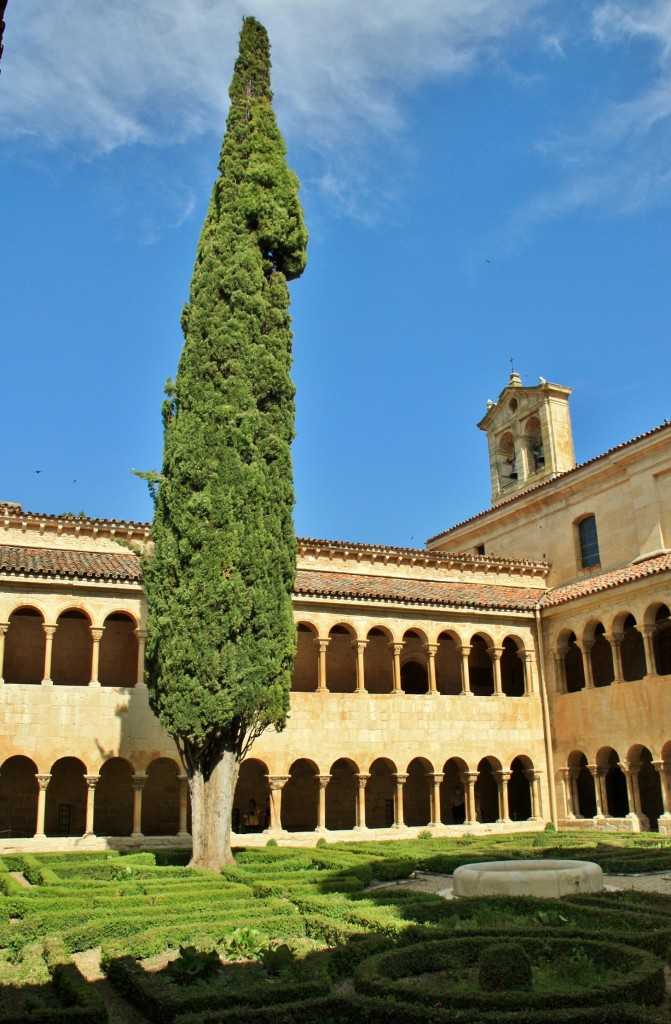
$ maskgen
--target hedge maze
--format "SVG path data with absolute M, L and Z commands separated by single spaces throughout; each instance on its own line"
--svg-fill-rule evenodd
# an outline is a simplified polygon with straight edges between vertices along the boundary
M 404 888 L 401 881 L 417 870 L 449 874 L 460 864 L 481 860 L 556 856 L 595 860 L 611 873 L 671 870 L 671 851 L 658 836 L 627 837 L 545 833 L 526 836 L 322 845 L 309 850 L 271 846 L 237 851 L 236 864 L 217 875 L 187 869 L 178 853 L 104 853 L 3 856 L 0 866 L 0 1024 L 103 1024 L 110 1020 L 107 993 L 110 985 L 148 1021 L 158 1024 L 416 1024 L 612 1024 L 656 1024 L 669 1019 L 664 970 L 671 941 L 671 897 L 632 891 L 550 900 L 505 897 L 450 900 Z M 106 983 L 89 983 L 78 971 L 72 955 L 99 947 Z M 13 873 L 20 872 L 31 886 L 23 887 Z

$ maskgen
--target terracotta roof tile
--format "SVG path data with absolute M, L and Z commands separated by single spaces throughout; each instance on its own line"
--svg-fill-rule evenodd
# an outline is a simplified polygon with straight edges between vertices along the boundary
M 406 579 L 332 572 L 310 571 L 298 569 L 294 591 L 297 596 L 345 598 L 361 601 L 368 600 L 410 604 L 438 605 L 469 608 L 531 611 L 544 592 L 539 589 L 462 582 L 448 582 Z
M 671 551 L 639 562 L 628 564 L 602 572 L 598 572 L 580 580 L 558 586 L 544 593 L 541 602 L 543 607 L 551 607 L 643 578 L 671 570 Z
M 0 545 L 0 573 L 15 576 L 22 576 L 115 581 L 124 582 L 140 582 L 141 578 L 139 558 L 132 553 L 90 552 L 85 551 Z

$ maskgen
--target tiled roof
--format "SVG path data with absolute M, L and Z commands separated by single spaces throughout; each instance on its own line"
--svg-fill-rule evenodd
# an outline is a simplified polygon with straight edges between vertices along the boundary
M 0 545 L 0 573 L 15 576 L 22 576 L 114 581 L 125 582 L 140 582 L 141 578 L 139 558 L 132 553 L 92 552 L 85 551 Z
M 343 598 L 361 601 L 369 600 L 409 604 L 437 605 L 468 608 L 531 611 L 544 592 L 539 589 L 462 582 L 449 582 L 406 579 L 332 572 L 310 571 L 298 569 L 294 591 L 297 596 Z
M 352 553 L 363 552 L 374 555 L 406 556 L 433 563 L 437 561 L 463 562 L 485 566 L 500 566 L 504 568 L 509 566 L 545 570 L 549 569 L 549 563 L 543 560 L 493 555 L 482 555 L 474 553 L 450 551 L 429 551 L 425 548 L 412 548 L 356 542 L 338 541 L 297 537 L 298 548 L 314 548 Z
M 605 571 L 596 573 L 580 580 L 558 586 L 546 592 L 541 599 L 542 606 L 546 608 L 554 606 L 650 576 L 671 570 L 671 551 L 639 562 L 629 564 Z
M 556 474 L 526 489 L 521 491 L 502 501 L 470 517 L 427 539 L 426 543 L 429 544 L 447 536 L 454 531 L 491 514 L 546 487 L 603 459 L 671 427 L 671 422 L 667 421 L 652 429 L 616 446 L 597 456 L 580 464 L 565 472 Z

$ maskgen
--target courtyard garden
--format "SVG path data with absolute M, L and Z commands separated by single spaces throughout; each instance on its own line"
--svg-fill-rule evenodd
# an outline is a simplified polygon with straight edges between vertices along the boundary
M 573 858 L 596 861 L 608 876 L 671 871 L 671 843 L 658 835 L 627 836 L 545 832 L 526 835 L 435 839 L 428 834 L 408 841 L 323 844 L 311 849 L 269 846 L 236 851 L 236 865 L 215 874 L 185 867 L 186 857 L 174 852 L 4 855 L 0 865 L 0 1024 L 155 1022 L 159 1024 L 262 1024 L 440 1024 L 543 1024 L 654 1024 L 670 1018 L 664 973 L 671 941 L 671 895 L 625 890 L 547 900 L 521 896 L 450 900 L 417 887 L 414 874 L 449 876 L 460 864 L 511 858 Z

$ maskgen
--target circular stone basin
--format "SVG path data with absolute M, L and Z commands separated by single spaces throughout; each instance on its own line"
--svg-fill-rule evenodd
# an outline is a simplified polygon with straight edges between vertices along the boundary
M 603 873 L 601 867 L 592 862 L 573 860 L 548 860 L 543 861 L 529 860 L 513 860 L 464 865 L 455 869 L 453 876 L 453 895 L 459 897 L 505 895 L 526 895 L 544 898 L 557 898 L 569 894 L 602 892 L 603 888 Z

